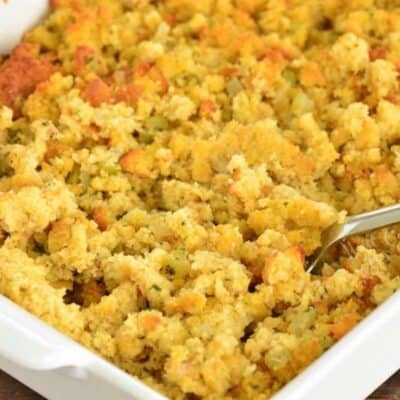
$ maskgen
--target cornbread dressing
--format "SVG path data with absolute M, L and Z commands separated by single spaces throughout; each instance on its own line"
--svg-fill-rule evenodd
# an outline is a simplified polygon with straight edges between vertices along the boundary
M 269 397 L 329 348 L 400 287 L 400 226 L 395 226 L 345 240 L 329 253 L 319 277 L 305 272 L 305 257 L 319 247 L 321 231 L 344 217 L 400 201 L 400 0 L 51 0 L 52 12 L 43 23 L 31 31 L 9 56 L 0 59 L 0 292 L 54 327 L 172 399 L 259 400 Z

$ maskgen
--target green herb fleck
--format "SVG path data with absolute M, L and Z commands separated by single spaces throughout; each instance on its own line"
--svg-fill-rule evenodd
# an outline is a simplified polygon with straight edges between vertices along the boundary
M 85 58 L 85 64 L 88 64 L 92 62 L 92 60 L 93 62 L 95 58 L 92 56 L 88 56 L 86 57 Z
M 167 264 L 164 268 L 165 272 L 170 275 L 175 275 L 175 270 L 171 265 Z
M 175 276 L 175 277 L 179 279 L 184 277 L 189 274 L 191 268 L 191 264 L 188 259 L 188 255 L 186 251 L 182 249 L 178 249 L 171 252 L 168 257 L 166 266 L 164 268 L 165 272 Z M 174 273 L 169 273 L 172 272 Z

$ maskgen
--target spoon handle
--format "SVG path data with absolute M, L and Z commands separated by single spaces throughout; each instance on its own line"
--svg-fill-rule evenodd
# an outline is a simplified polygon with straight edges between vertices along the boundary
M 400 222 L 400 203 L 391 206 L 378 209 L 368 212 L 360 214 L 354 216 L 349 218 L 343 227 L 342 233 L 340 239 L 342 239 L 347 236 L 370 231 L 376 229 Z

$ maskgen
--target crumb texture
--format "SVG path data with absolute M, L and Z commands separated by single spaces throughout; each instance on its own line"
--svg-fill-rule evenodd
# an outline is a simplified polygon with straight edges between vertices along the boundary
M 347 216 L 396 203 L 400 200 L 400 108 L 399 85 L 400 47 L 400 10 L 398 1 L 380 0 L 164 0 L 51 0 L 52 11 L 44 22 L 29 32 L 9 56 L 0 59 L 0 292 L 43 320 L 172 399 L 183 400 L 263 400 L 270 397 L 353 328 L 359 322 L 400 287 L 400 227 L 396 225 L 366 235 L 351 237 L 330 250 L 319 277 L 305 273 L 305 258 L 319 247 L 322 230 Z

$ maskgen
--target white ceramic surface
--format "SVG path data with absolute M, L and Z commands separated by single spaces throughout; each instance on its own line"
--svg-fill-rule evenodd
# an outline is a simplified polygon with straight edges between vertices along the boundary
M 164 400 L 166 399 L 137 380 L 87 350 L 42 322 L 4 297 L 0 295 L 0 368 L 50 400 L 87 400 L 91 399 L 102 400 Z
M 0 54 L 8 53 L 20 41 L 23 34 L 30 28 L 40 21 L 47 12 L 49 0 L 7 0 L 6 2 L 0 0 Z

